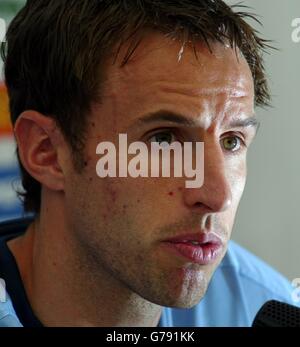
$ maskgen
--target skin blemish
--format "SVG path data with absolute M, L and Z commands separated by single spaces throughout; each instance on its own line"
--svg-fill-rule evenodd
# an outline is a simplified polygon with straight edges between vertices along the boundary
M 112 201 L 114 202 L 112 203 L 115 203 L 117 198 L 117 192 L 115 190 L 111 189 L 109 189 L 108 192 L 110 196 Z
M 116 204 L 119 197 L 118 191 L 114 185 L 108 182 L 105 186 L 104 191 L 105 189 L 105 197 L 106 197 L 108 201 L 107 206 L 107 211 L 109 215 L 115 206 L 114 205 Z M 122 205 L 118 206 L 118 207 L 122 209 Z
M 174 192 L 169 192 L 168 195 L 170 196 L 174 196 Z
M 84 163 L 84 167 L 87 167 L 89 163 L 92 159 L 89 155 L 84 162 L 83 165 Z

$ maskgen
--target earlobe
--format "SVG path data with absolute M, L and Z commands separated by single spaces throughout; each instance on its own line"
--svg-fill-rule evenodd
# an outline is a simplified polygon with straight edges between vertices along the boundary
M 19 152 L 20 159 L 24 167 L 30 175 L 43 185 L 47 187 L 48 189 L 58 191 L 64 190 L 64 175 L 63 170 L 60 164 L 59 158 L 60 151 L 64 149 L 58 145 L 61 143 L 56 138 L 63 135 L 58 135 L 58 131 L 54 120 L 35 111 L 24 111 L 19 117 L 15 125 L 14 130 Z

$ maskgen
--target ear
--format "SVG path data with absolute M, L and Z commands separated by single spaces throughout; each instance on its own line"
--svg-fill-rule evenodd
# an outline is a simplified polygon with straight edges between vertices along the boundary
M 34 111 L 24 111 L 19 117 L 15 125 L 14 131 L 18 146 L 20 159 L 24 167 L 29 174 L 44 186 L 51 190 L 58 191 L 64 190 L 64 174 L 60 164 L 60 153 L 63 149 L 63 137 L 60 130 L 57 127 L 54 120 L 39 113 Z

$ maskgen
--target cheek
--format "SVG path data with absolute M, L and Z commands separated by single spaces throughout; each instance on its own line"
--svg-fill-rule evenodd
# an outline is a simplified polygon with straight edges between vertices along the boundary
M 233 196 L 233 200 L 237 206 L 239 203 L 241 198 L 244 191 L 245 186 L 246 182 L 246 174 L 243 175 L 239 177 L 237 177 L 234 183 Z
M 230 183 L 232 196 L 232 201 L 231 208 L 228 209 L 225 213 L 227 221 L 228 224 L 233 225 L 235 217 L 241 198 L 243 194 L 246 182 L 246 177 L 247 173 L 246 166 L 243 161 L 243 163 L 241 163 L 237 164 L 235 168 L 231 168 L 230 173 L 228 179 Z
M 93 190 L 98 191 L 99 197 L 97 198 L 99 206 L 101 206 L 101 216 L 104 221 L 113 228 L 123 228 L 124 223 L 130 223 L 133 232 L 144 232 L 145 224 L 151 225 L 151 219 L 149 218 L 149 210 L 147 206 L 152 200 L 146 185 L 144 184 L 140 187 L 138 179 L 122 178 L 107 178 L 103 179 L 97 178 L 98 182 L 98 186 Z
M 128 232 L 134 234 L 136 238 L 141 240 L 146 244 L 151 243 L 156 236 L 155 233 L 162 225 L 168 225 L 170 221 L 178 219 L 178 211 L 180 211 L 181 192 L 175 189 L 171 179 L 137 179 L 126 178 L 124 179 L 117 179 L 113 182 L 109 180 L 103 186 L 102 194 L 106 197 L 103 209 L 105 212 L 107 222 L 115 228 L 117 224 L 121 224 L 125 221 L 130 224 L 131 228 Z
M 229 167 L 229 174 L 228 178 L 231 186 L 232 194 L 232 199 L 233 205 L 238 205 L 244 190 L 246 182 L 247 170 L 246 162 L 245 158 L 242 158 L 242 160 L 234 161 Z

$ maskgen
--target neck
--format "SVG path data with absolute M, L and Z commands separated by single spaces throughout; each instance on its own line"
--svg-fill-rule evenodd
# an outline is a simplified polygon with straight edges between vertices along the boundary
M 87 252 L 82 252 L 74 240 L 64 216 L 63 209 L 52 209 L 52 211 L 61 211 L 60 215 L 51 216 L 50 209 L 42 209 L 40 215 L 28 229 L 24 236 L 9 242 L 9 247 L 16 259 L 28 299 L 35 314 L 45 326 L 157 326 L 161 315 L 161 307 L 144 299 L 136 293 L 132 292 L 128 287 L 100 266 L 96 267 L 88 257 Z M 59 224 L 55 221 L 60 220 Z

